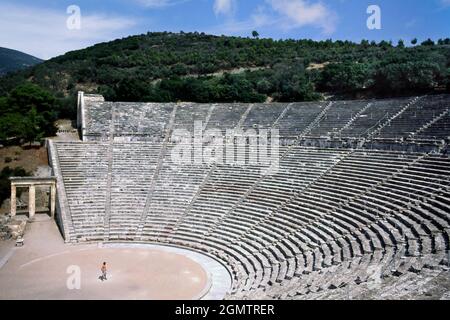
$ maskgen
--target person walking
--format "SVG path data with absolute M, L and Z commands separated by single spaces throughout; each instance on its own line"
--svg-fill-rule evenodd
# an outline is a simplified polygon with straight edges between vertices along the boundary
M 101 268 L 102 275 L 101 278 L 102 281 L 107 280 L 107 271 L 106 262 L 103 262 L 103 264 Z

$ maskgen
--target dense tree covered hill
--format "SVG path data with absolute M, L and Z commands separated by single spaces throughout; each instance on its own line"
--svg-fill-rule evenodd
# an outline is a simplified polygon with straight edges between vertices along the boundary
M 0 47 L 0 76 L 1 76 L 9 72 L 20 70 L 33 66 L 42 62 L 43 60 L 24 53 L 19 51 Z
M 27 70 L 0 79 L 0 95 L 5 94 L 24 81 L 31 81 L 61 97 L 71 95 L 80 89 L 90 92 L 98 92 L 113 100 L 148 101 L 178 101 L 219 102 L 238 101 L 245 102 L 273 100 L 278 101 L 296 101 L 320 99 L 324 96 L 335 95 L 348 97 L 405 95 L 450 90 L 450 39 L 443 39 L 435 43 L 430 40 L 413 47 L 407 47 L 403 41 L 396 44 L 384 41 L 379 43 L 364 41 L 358 44 L 346 41 L 279 40 L 205 35 L 201 33 L 149 33 L 95 45 L 87 49 L 71 52 L 45 62 Z

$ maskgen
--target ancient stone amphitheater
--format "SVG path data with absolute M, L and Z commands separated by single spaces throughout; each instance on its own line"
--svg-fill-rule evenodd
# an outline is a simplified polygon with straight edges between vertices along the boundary
M 279 299 L 414 298 L 425 294 L 448 298 L 450 287 L 449 265 L 450 209 L 450 160 L 446 152 L 450 133 L 450 96 L 444 95 L 382 100 L 276 104 L 158 104 L 105 102 L 103 97 L 79 93 L 78 124 L 82 141 L 54 141 L 49 143 L 51 163 L 58 180 L 57 219 L 66 242 L 119 242 L 156 243 L 183 247 L 209 255 L 224 264 L 233 279 L 228 299 Z M 170 156 L 176 143 L 170 137 L 176 128 L 193 132 L 194 120 L 201 120 L 203 128 L 278 129 L 280 134 L 279 169 L 275 174 L 267 174 L 257 165 L 232 165 L 220 163 L 174 164 Z

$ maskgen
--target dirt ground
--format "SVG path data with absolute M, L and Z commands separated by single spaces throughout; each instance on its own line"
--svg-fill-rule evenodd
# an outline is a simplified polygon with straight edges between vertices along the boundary
M 27 147 L 14 146 L 8 147 L 0 148 L 0 171 L 7 167 L 14 168 L 21 167 L 31 174 L 34 174 L 38 167 L 48 166 L 48 160 L 47 149 L 44 147 Z M 5 208 L 5 203 L 7 200 L 4 202 L 0 203 L 0 214 L 6 214 L 9 210 L 9 204 Z
M 0 171 L 5 167 L 9 166 L 11 168 L 22 167 L 27 171 L 33 173 L 38 167 L 48 165 L 48 157 L 46 147 L 11 146 L 13 147 L 6 147 L 0 148 Z M 79 140 L 76 129 L 73 126 L 72 120 L 62 119 L 56 122 L 58 129 L 57 135 L 51 139 L 55 140 Z
M 48 166 L 48 158 L 47 149 L 44 147 L 35 147 L 24 145 L 26 146 L 22 146 L 0 147 L 0 171 L 7 167 L 14 168 L 21 167 L 31 174 L 36 174 L 36 170 Z M 71 120 L 64 119 L 56 121 L 56 124 L 58 128 L 57 136 L 50 139 L 62 141 L 75 141 L 79 140 L 78 134 L 77 130 L 73 127 L 73 123 Z M 9 204 L 5 205 L 6 199 L 4 203 L 0 203 L 0 214 L 6 214 L 9 210 Z
M 73 121 L 65 119 L 61 119 L 56 122 L 56 125 L 58 128 L 57 136 L 52 138 L 53 140 L 62 141 L 79 141 L 79 138 L 78 133 L 74 125 Z
M 25 147 L 14 146 L 8 147 L 0 148 L 0 171 L 4 168 L 8 166 L 11 168 L 22 167 L 28 172 L 33 173 L 39 166 L 43 166 L 48 165 L 48 158 L 47 151 L 45 147 Z

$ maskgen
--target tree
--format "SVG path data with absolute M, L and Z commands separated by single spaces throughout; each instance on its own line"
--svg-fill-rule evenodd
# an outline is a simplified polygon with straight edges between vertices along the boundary
M 38 141 L 43 138 L 43 131 L 41 126 L 44 121 L 41 115 L 38 114 L 37 110 L 33 107 L 28 113 L 27 117 L 24 119 L 24 123 L 22 136 L 25 141 L 31 143 L 35 141 Z
M 125 79 L 118 83 L 117 87 L 115 89 L 116 99 L 120 101 L 131 102 L 136 102 L 143 101 L 145 96 L 147 96 L 150 92 L 150 86 L 145 83 L 144 81 L 132 78 L 133 79 Z
M 346 62 L 344 63 L 333 63 L 326 66 L 322 72 L 319 82 L 319 86 L 322 90 L 343 93 L 360 90 L 365 88 L 370 77 L 368 65 L 364 64 L 351 62 Z
M 418 60 L 416 61 L 409 61 L 401 63 L 392 63 L 378 68 L 374 78 L 375 80 L 374 88 L 379 94 L 388 95 L 404 93 L 424 93 L 432 90 L 438 85 L 439 81 L 443 76 L 440 66 L 436 62 Z
M 450 38 L 445 38 L 447 39 L 439 39 L 438 42 L 439 45 L 449 45 L 450 43 Z
M 398 42 L 398 46 L 396 47 L 401 48 L 405 48 L 405 44 L 403 40 L 400 39 Z
M 149 101 L 168 102 L 182 99 L 207 102 L 230 101 L 245 101 L 262 98 L 256 94 L 285 99 L 307 97 L 306 91 L 300 94 L 298 88 L 311 88 L 312 95 L 323 86 L 339 88 L 349 96 L 364 88 L 370 89 L 374 79 L 374 70 L 386 69 L 380 76 L 378 84 L 385 89 L 383 82 L 388 75 L 400 80 L 397 68 L 409 61 L 436 62 L 440 69 L 439 74 L 450 65 L 449 39 L 441 39 L 437 47 L 402 48 L 411 46 L 410 42 L 395 42 L 393 47 L 389 41 L 379 42 L 363 40 L 358 44 L 348 41 L 336 41 L 328 40 L 316 42 L 310 39 L 289 39 L 285 40 L 257 39 L 259 34 L 250 30 L 247 38 L 205 35 L 201 33 L 176 33 L 162 32 L 130 37 L 68 53 L 16 74 L 11 74 L 0 77 L 0 109 L 0 118 L 9 113 L 15 113 L 24 118 L 33 106 L 49 125 L 56 116 L 75 117 L 75 104 L 67 99 L 67 95 L 74 96 L 78 86 L 91 87 L 92 91 L 103 94 L 107 100 Z M 253 71 L 240 77 L 234 76 L 224 80 L 222 76 L 184 79 L 186 75 L 213 73 L 240 68 L 246 69 L 263 66 L 264 70 Z M 341 69 L 343 81 L 339 84 L 339 76 L 333 75 L 327 79 L 320 78 L 326 62 L 347 65 L 347 70 Z M 14 88 L 28 82 L 32 82 L 54 94 L 57 102 L 53 103 L 36 89 L 22 88 L 10 95 Z M 434 80 L 439 88 L 447 86 L 447 76 L 438 75 Z M 391 94 L 416 94 L 404 86 L 395 88 L 399 90 Z M 359 79 L 359 73 L 365 74 L 364 68 L 368 71 L 367 79 Z M 41 131 L 45 131 L 48 126 L 40 124 Z M 397 65 L 388 72 L 387 65 Z M 288 70 L 295 64 L 295 73 Z M 40 101 L 33 97 L 37 95 L 44 98 Z M 239 90 L 240 85 L 251 91 Z M 167 85 L 161 85 L 163 80 L 169 80 Z M 403 70 L 409 72 L 407 67 L 401 66 Z M 411 42 L 417 44 L 417 39 Z M 389 62 L 385 57 L 390 56 Z
M 416 38 L 414 38 L 411 42 L 412 45 L 416 45 L 418 43 L 418 39 Z
M 58 115 L 59 118 L 68 119 L 72 119 L 72 120 L 76 119 L 77 115 L 77 96 L 75 95 L 69 95 L 71 96 L 61 98 L 57 100 L 55 107 L 57 111 Z M 113 101 L 108 99 L 107 101 Z
M 8 104 L 7 97 L 0 97 L 0 116 L 8 112 Z
M 433 40 L 429 39 L 428 39 L 420 44 L 423 46 L 434 46 L 435 44 Z
M 38 86 L 30 83 L 26 83 L 18 86 L 12 90 L 8 96 L 0 99 L 0 140 L 9 143 L 14 141 L 19 142 L 24 139 L 27 143 L 39 140 L 45 136 L 54 136 L 57 130 L 54 124 L 58 116 L 58 106 L 55 98 L 52 94 Z
M 252 34 L 253 38 L 257 39 L 259 37 L 259 33 L 255 30 L 256 31 L 252 31 Z
M 450 68 L 447 68 L 447 76 L 445 81 L 446 83 L 447 92 L 450 93 Z
M 304 101 L 312 101 L 320 99 L 320 95 L 315 91 L 314 86 L 305 70 L 303 63 L 298 62 L 290 66 L 279 64 L 274 66 L 274 73 L 272 77 L 272 81 L 276 91 L 273 95 L 273 98 L 277 101 L 283 102 Z
M 383 40 L 379 42 L 378 46 L 381 48 L 387 48 L 392 47 L 392 41 L 387 41 Z
M 264 78 L 257 82 L 257 88 L 258 92 L 265 94 L 270 94 L 273 89 L 271 82 L 268 79 Z
M 25 129 L 25 123 L 22 115 L 15 113 L 9 113 L 0 117 L 0 140 L 3 144 L 7 143 L 11 141 L 19 141 L 23 137 L 23 133 Z
M 365 39 L 361 40 L 361 43 L 360 43 L 362 47 L 367 48 L 371 45 L 370 44 L 369 40 L 366 40 Z
M 8 99 L 8 103 L 10 108 L 10 112 L 29 112 L 34 106 L 38 112 L 52 112 L 55 102 L 55 98 L 52 94 L 38 86 L 30 83 L 25 83 L 27 84 L 20 85 L 11 91 Z

